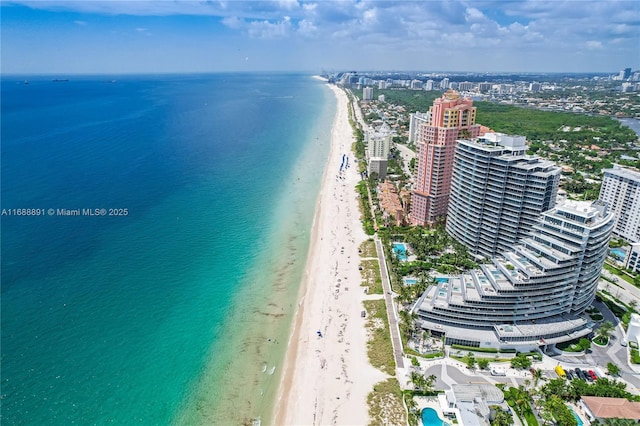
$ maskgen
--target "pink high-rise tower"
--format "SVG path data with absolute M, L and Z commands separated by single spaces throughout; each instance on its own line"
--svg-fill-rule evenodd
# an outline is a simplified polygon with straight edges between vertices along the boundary
M 456 145 L 456 141 L 459 137 L 472 138 L 479 136 L 481 125 L 475 124 L 476 116 L 476 110 L 471 99 L 460 97 L 459 93 L 449 90 L 440 98 L 435 100 L 429 111 L 429 115 L 426 124 L 422 124 L 418 130 L 417 144 L 419 149 L 418 154 L 417 174 L 414 190 L 411 197 L 411 222 L 415 225 L 431 225 L 435 223 L 438 217 L 445 216 L 447 212 L 451 181 L 453 161 Z

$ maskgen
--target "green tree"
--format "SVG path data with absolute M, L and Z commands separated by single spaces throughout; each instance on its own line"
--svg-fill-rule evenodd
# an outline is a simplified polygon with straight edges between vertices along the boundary
M 581 338 L 578 343 L 578 345 L 582 350 L 586 352 L 590 349 L 591 345 L 591 341 L 589 339 L 585 338 Z
M 409 379 L 406 384 L 411 384 L 413 385 L 415 390 L 423 389 L 422 388 L 422 387 L 424 383 L 424 375 L 416 371 L 411 371 Z
M 561 398 L 555 395 L 553 395 L 546 400 L 545 404 L 551 413 L 553 413 L 553 416 L 558 424 L 564 426 L 577 426 L 577 421 L 569 409 Z
M 543 375 L 543 371 L 540 369 L 535 368 L 531 370 L 531 371 L 533 383 L 534 388 L 536 388 L 540 379 L 542 379 Z
M 532 365 L 532 361 L 524 354 L 522 353 L 518 353 L 511 361 L 511 367 L 513 368 L 520 369 L 524 369 L 528 368 Z
M 467 368 L 472 369 L 474 368 L 476 364 L 476 360 L 473 354 L 474 353 L 469 352 L 465 358 L 465 363 L 466 361 Z
M 489 359 L 485 358 L 479 358 L 477 361 L 478 366 L 481 370 L 485 370 L 488 367 L 489 363 Z
M 615 327 L 611 321 L 604 321 L 598 328 L 595 333 L 596 334 L 596 338 L 603 342 L 608 341 Z
M 620 372 L 620 367 L 619 367 L 615 364 L 611 362 L 609 362 L 606 367 L 609 374 L 613 376 L 618 376 Z
M 492 414 L 491 426 L 509 426 L 514 424 L 513 418 L 509 412 L 503 410 L 498 406 L 492 406 L 490 407 Z

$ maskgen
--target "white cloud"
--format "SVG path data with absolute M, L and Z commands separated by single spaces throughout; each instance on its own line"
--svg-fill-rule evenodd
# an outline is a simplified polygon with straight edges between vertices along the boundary
M 247 28 L 249 36 L 255 38 L 269 39 L 286 37 L 290 33 L 292 26 L 290 17 L 285 16 L 283 20 L 275 22 L 271 22 L 266 20 L 262 21 L 252 21 L 248 23 L 248 28 Z
M 593 40 L 590 40 L 585 43 L 587 49 L 592 50 L 598 50 L 603 48 L 603 46 L 602 42 Z
M 77 20 L 73 21 L 76 25 L 82 26 L 86 26 L 89 24 L 85 21 L 81 20 Z
M 472 8 L 467 8 L 466 13 L 465 20 L 468 22 L 476 22 L 485 21 L 486 19 L 485 15 L 482 12 L 475 8 L 471 7 Z
M 304 36 L 309 37 L 315 37 L 318 33 L 318 29 L 316 25 L 311 20 L 303 19 L 298 24 L 298 33 L 299 33 Z
M 240 19 L 236 16 L 230 16 L 232 17 L 227 17 L 222 20 L 223 25 L 224 25 L 232 29 L 242 29 L 244 26 L 244 21 Z
M 291 10 L 300 7 L 300 6 L 297 0 L 280 0 L 277 2 L 280 7 L 285 9 L 287 10 Z

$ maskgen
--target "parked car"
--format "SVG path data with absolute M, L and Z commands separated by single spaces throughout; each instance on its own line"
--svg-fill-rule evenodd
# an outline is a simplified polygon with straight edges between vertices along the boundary
M 575 369 L 575 373 L 579 379 L 586 380 L 586 377 L 584 373 L 581 369 L 577 368 Z
M 598 377 L 596 373 L 592 370 L 588 370 L 588 374 L 591 378 L 593 381 L 597 380 Z

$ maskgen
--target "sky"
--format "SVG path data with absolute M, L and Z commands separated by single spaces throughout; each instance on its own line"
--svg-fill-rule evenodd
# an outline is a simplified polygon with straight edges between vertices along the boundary
M 640 69 L 640 0 L 550 0 L 478 0 L 378 1 L 366 0 L 194 1 L 186 0 L 72 1 L 46 0 L 24 1 L 0 0 L 1 70 L 2 74 L 83 74 L 278 71 L 442 71 L 495 72 L 594 72 L 615 73 L 624 68 Z

